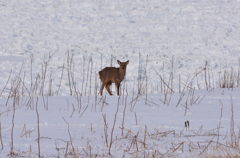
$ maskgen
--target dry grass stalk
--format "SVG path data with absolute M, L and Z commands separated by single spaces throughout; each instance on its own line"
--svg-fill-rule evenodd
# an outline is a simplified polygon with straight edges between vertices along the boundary
M 77 158 L 77 153 L 76 155 L 75 149 L 73 145 L 73 139 L 70 132 L 70 126 L 68 122 L 66 121 L 64 117 L 62 117 L 65 122 L 67 123 L 68 127 L 69 141 L 72 148 L 72 150 L 71 148 L 74 158 Z
M 108 124 L 106 120 L 106 114 L 102 114 L 102 115 L 104 122 L 104 134 L 106 147 L 108 147 Z
M 108 154 L 111 155 L 111 149 L 113 142 L 113 135 L 116 123 L 117 119 L 117 115 L 119 110 L 120 102 L 120 97 L 118 97 L 118 103 L 116 112 L 114 116 L 114 120 L 111 132 L 109 146 Z
M 38 146 L 38 157 L 40 158 L 41 156 L 41 151 L 40 136 L 40 118 L 38 110 L 38 96 L 36 99 L 36 109 L 35 107 L 37 117 L 37 121 L 38 135 L 38 140 L 37 138 Z
M 3 151 L 4 147 L 2 137 L 2 124 L 0 119 L 0 142 L 2 147 L 1 148 Z

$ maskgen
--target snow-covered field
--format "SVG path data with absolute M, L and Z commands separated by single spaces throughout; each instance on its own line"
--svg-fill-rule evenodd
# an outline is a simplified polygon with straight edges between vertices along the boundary
M 40 1 L 28 0 L 24 1 L 12 0 L 10 1 L 0 1 L 0 108 L 1 157 L 5 157 L 10 154 L 14 156 L 37 157 L 39 152 L 42 157 L 96 157 L 110 157 L 109 153 L 114 157 L 183 157 L 240 156 L 239 142 L 240 138 L 240 118 L 238 113 L 240 109 L 240 65 L 240 0 L 207 1 L 203 0 L 164 1 L 150 0 L 122 1 L 116 0 L 108 1 L 46 0 Z M 126 78 L 122 85 L 122 95 L 118 98 L 113 85 L 112 90 L 115 96 L 109 96 L 105 91 L 102 97 L 98 95 L 100 83 L 98 76 L 98 71 L 107 66 L 117 66 L 117 60 L 124 61 L 129 60 Z M 222 88 L 225 81 L 235 88 Z M 188 120 L 191 126 L 186 130 L 185 124 Z
M 9 100 L 3 99 L 0 100 L 1 108 L 1 123 L 2 145 L 1 156 L 7 156 L 11 150 L 11 134 L 13 113 L 15 113 L 14 121 L 13 138 L 14 153 L 23 156 L 36 157 L 38 153 L 38 146 L 37 139 L 40 138 L 41 155 L 44 157 L 70 157 L 75 154 L 79 157 L 109 157 L 109 149 L 112 157 L 182 157 L 233 156 L 239 156 L 239 126 L 240 122 L 239 115 L 240 89 L 238 88 L 233 90 L 219 89 L 209 92 L 204 90 L 196 91 L 193 96 L 193 92 L 186 92 L 179 105 L 178 102 L 181 95 L 177 94 L 168 95 L 169 104 L 163 104 L 165 94 L 158 94 L 146 96 L 137 96 L 127 95 L 120 97 L 97 97 L 93 96 L 85 97 L 42 97 L 30 99 L 28 98 L 16 98 L 16 112 L 13 111 L 14 98 Z M 37 106 L 40 120 L 39 126 L 40 130 L 40 136 L 38 136 L 37 115 L 36 108 Z M 189 120 L 189 128 L 186 129 L 184 123 Z

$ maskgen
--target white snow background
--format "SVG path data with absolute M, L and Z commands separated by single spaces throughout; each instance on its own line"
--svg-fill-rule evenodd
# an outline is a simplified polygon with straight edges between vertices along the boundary
M 0 127 L 1 138 L 0 153 L 1 157 L 12 156 L 21 157 L 165 157 L 207 157 L 216 156 L 229 157 L 240 157 L 239 143 L 240 139 L 240 104 L 240 66 L 240 0 L 167 0 L 130 0 L 123 1 L 115 0 L 96 0 L 92 1 L 80 0 L 44 0 L 40 1 L 30 0 L 23 1 L 15 0 L 2 0 L 0 4 L 0 85 Z M 121 97 L 116 96 L 114 84 L 111 88 L 115 96 L 109 96 L 105 90 L 103 96 L 98 95 L 100 84 L 98 73 L 102 68 L 109 66 L 117 67 L 117 60 L 124 61 L 129 60 L 126 77 L 122 84 Z M 222 86 L 225 80 L 231 85 L 227 88 Z M 187 120 L 191 126 L 187 129 L 184 125 Z

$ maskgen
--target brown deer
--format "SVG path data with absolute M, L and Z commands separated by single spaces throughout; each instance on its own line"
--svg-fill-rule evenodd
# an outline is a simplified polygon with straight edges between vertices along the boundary
M 102 93 L 104 88 L 104 85 L 106 89 L 111 96 L 112 94 L 111 92 L 110 89 L 109 89 L 112 83 L 115 83 L 117 90 L 117 95 L 119 95 L 119 91 L 120 85 L 124 78 L 126 73 L 126 69 L 129 62 L 129 60 L 125 62 L 120 62 L 118 59 L 117 61 L 120 66 L 119 68 L 113 67 L 106 67 L 100 71 L 99 72 L 99 77 L 102 83 L 102 85 L 100 90 L 100 94 L 102 97 Z

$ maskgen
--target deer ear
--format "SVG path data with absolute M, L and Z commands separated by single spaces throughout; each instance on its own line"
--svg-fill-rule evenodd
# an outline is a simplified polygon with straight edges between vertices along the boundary
M 121 62 L 118 60 L 117 61 L 117 62 L 120 66 Z
M 128 61 L 130 60 L 126 61 L 126 65 L 130 62 Z

